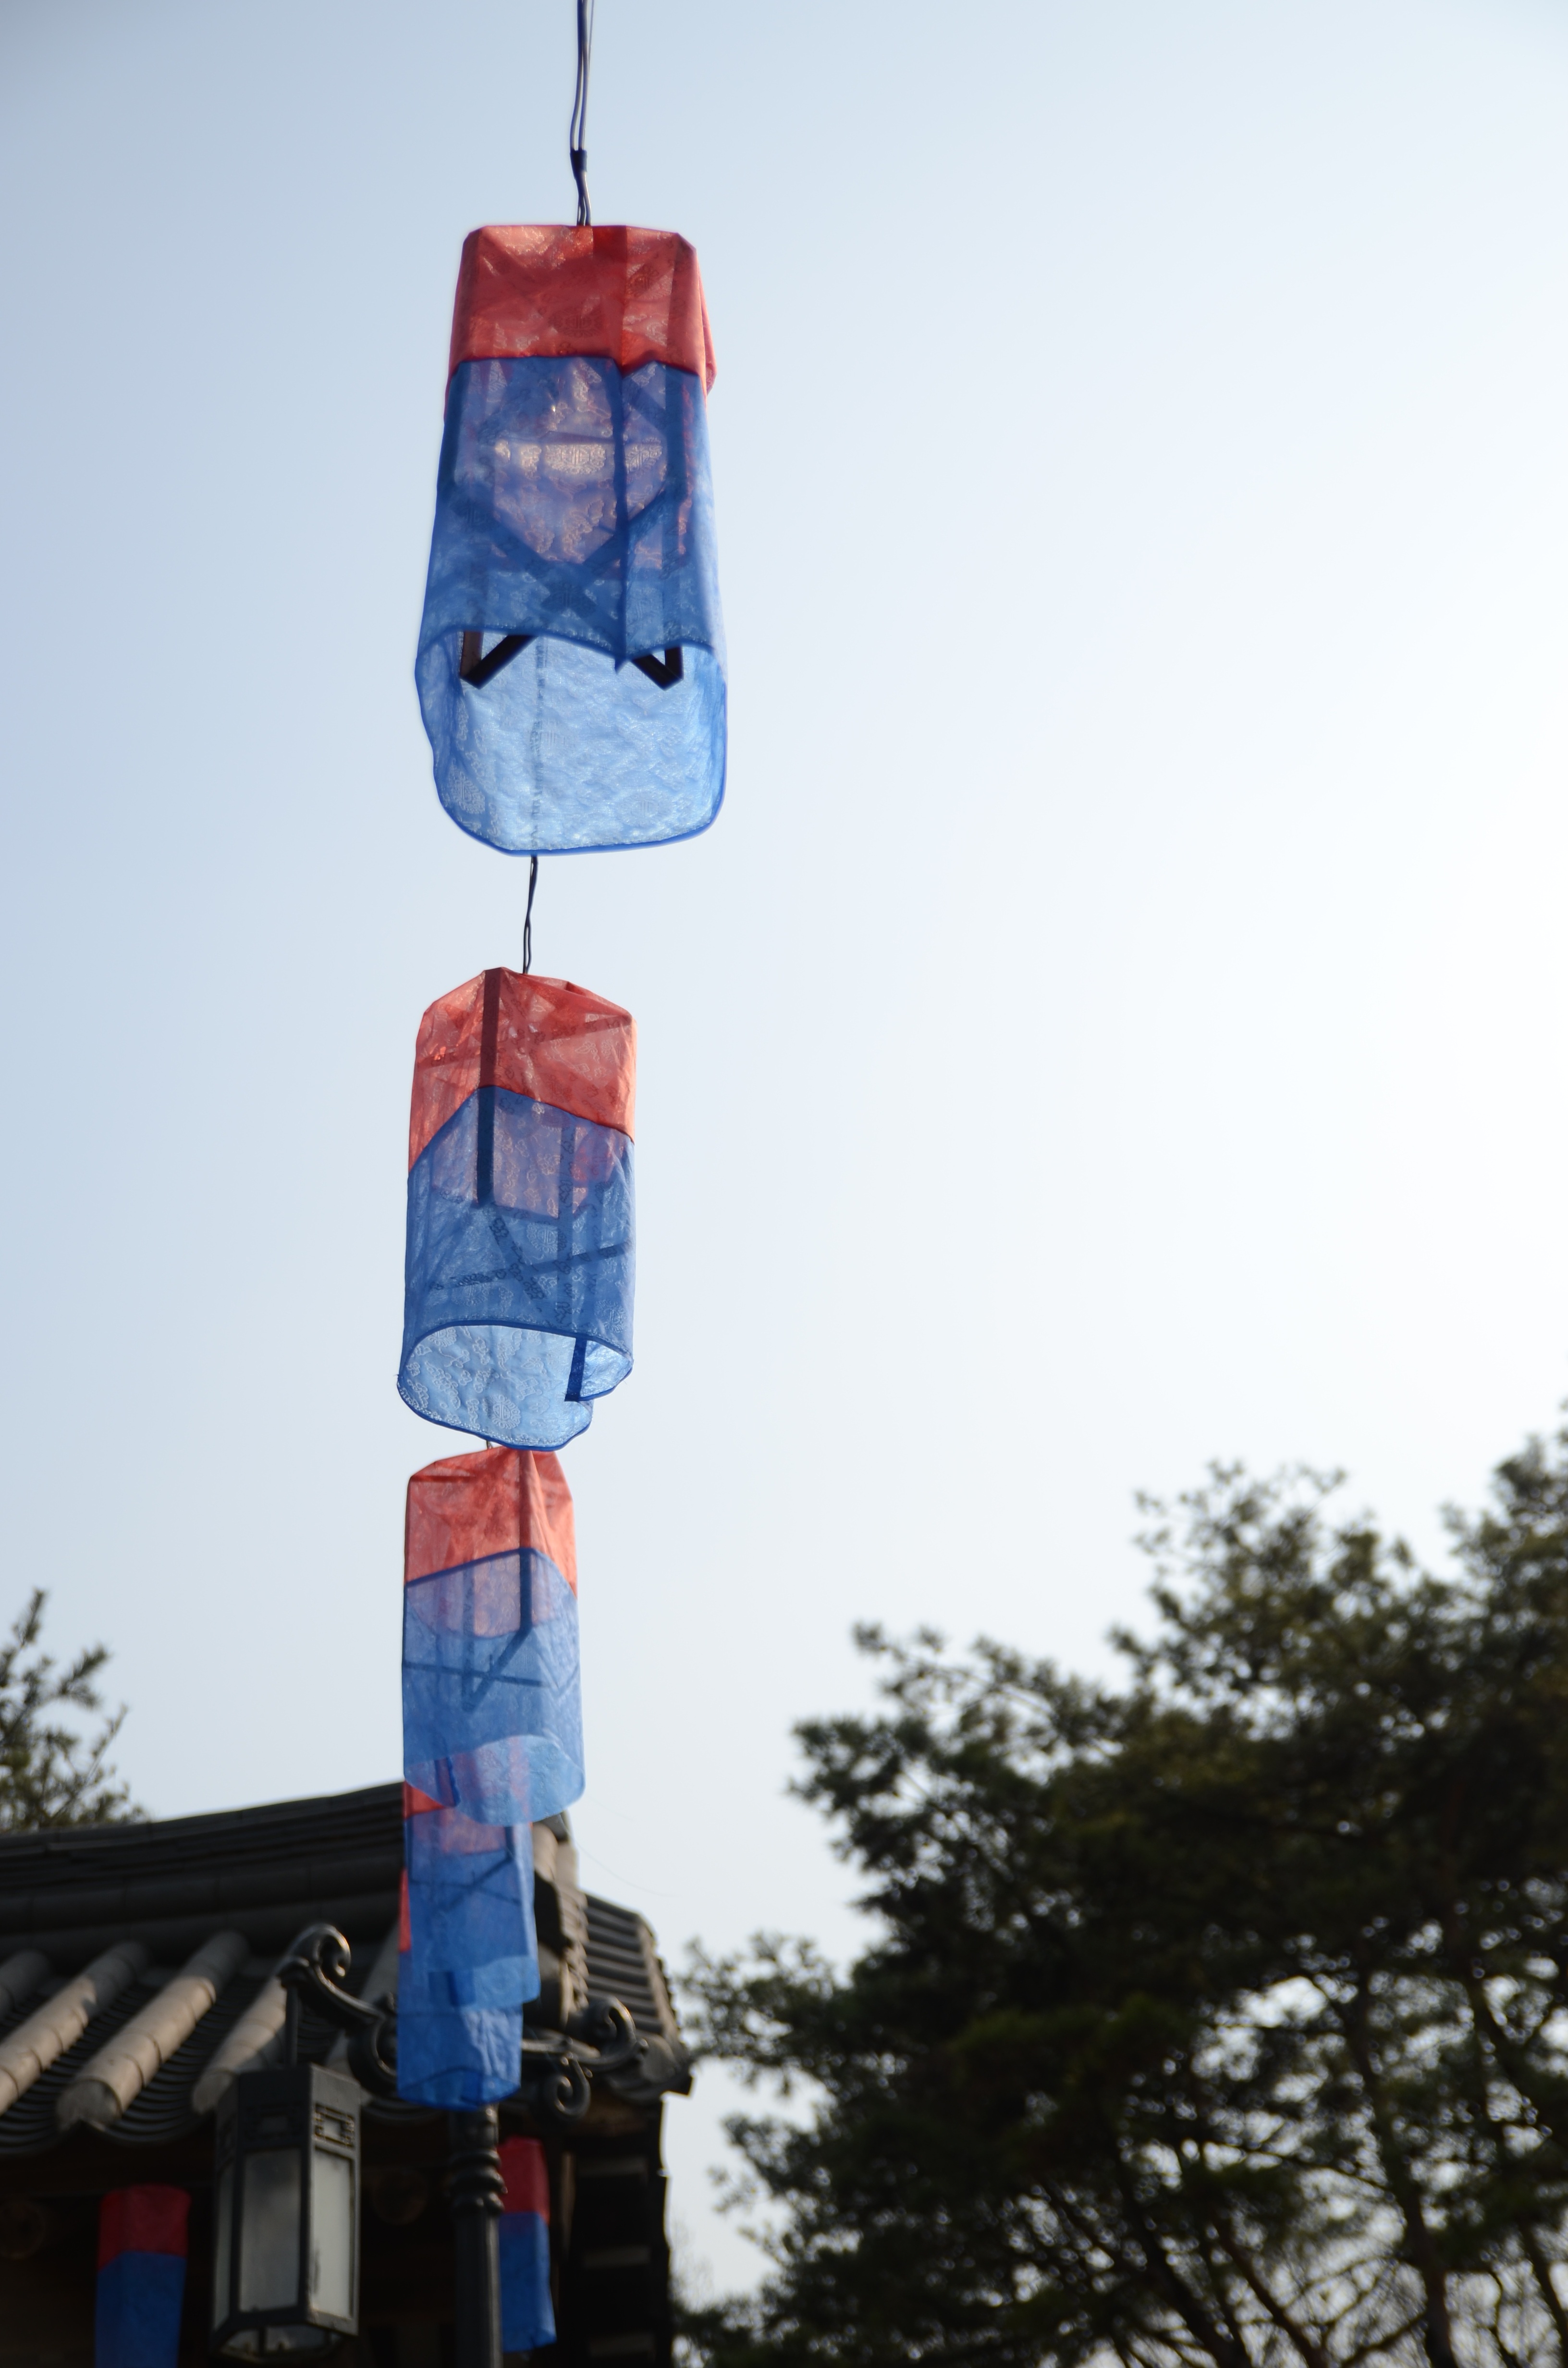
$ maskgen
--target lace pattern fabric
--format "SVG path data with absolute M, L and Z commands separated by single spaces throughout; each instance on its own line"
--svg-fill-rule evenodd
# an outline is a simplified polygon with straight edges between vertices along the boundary
M 403 1667 L 403 1773 L 410 1787 L 482 1825 L 514 1826 L 560 1813 L 582 1793 L 584 1771 L 574 1530 L 570 1493 L 556 1458 L 496 1450 L 443 1461 L 414 1475 L 408 1488 Z
M 541 228 L 475 233 L 464 251 L 416 681 L 441 801 L 459 826 L 507 853 L 571 852 L 665 842 L 707 828 L 722 803 L 725 776 L 726 697 L 705 404 L 712 358 L 694 255 L 668 233 Z
M 494 1082 L 505 1075 L 537 1081 L 547 1068 L 552 1090 L 571 1103 L 631 1111 L 634 1033 L 629 1015 L 560 981 L 540 981 L 539 1005 L 550 1027 L 529 1031 L 530 980 L 491 971 L 426 1014 L 416 1062 L 411 1142 L 419 1145 L 408 1180 L 404 1324 L 398 1387 L 407 1405 L 429 1420 L 520 1449 L 556 1450 L 588 1426 L 594 1400 L 616 1387 L 631 1370 L 635 1243 L 632 1144 L 627 1131 Z M 455 1100 L 457 1106 L 427 1134 L 428 1123 Z M 471 1057 L 478 1007 L 478 1058 Z
M 405 1788 L 405 1877 L 397 2015 L 399 2093 L 404 2100 L 459 2111 L 497 2101 L 517 2088 L 524 2005 L 540 1987 L 533 1911 L 531 1828 L 483 1826 Z
M 613 360 L 626 371 L 655 359 L 687 370 L 710 390 L 716 374 L 713 348 L 697 256 L 690 245 L 676 233 L 624 225 L 548 225 L 487 226 L 468 234 L 460 264 L 449 362 L 450 372 L 472 359 L 594 353 Z
M 557 1459 L 494 1448 L 437 1462 L 412 1476 L 407 1496 L 403 1673 L 405 1866 L 398 2009 L 400 2094 L 454 2110 L 509 2096 L 517 2086 L 522 2007 L 540 1987 L 533 1905 L 532 1819 L 556 1814 L 580 1794 L 584 1782 L 573 1505 Z

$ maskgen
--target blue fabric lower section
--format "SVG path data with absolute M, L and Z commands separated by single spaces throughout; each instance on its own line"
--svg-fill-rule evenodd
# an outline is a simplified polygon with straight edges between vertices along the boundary
M 403 1682 L 404 1778 L 422 1792 L 483 1824 L 510 1827 L 559 1813 L 581 1795 L 584 1775 L 577 1605 L 572 1590 L 552 1561 L 532 1550 L 492 1556 L 410 1582 L 404 1588 Z
M 446 2008 L 403 2001 L 403 1976 L 400 1976 L 397 2037 L 399 2096 L 405 2100 L 458 2112 L 497 2102 L 515 2092 L 518 2085 L 523 2027 L 522 2008 Z
M 179 2256 L 125 2251 L 105 2265 L 97 2273 L 95 2323 L 95 2368 L 176 2368 L 187 2262 Z
M 504 2214 L 498 2222 L 503 2352 L 531 2351 L 552 2343 L 557 2340 L 550 2288 L 550 2243 L 548 2225 L 538 2213 Z
M 661 844 L 694 836 L 710 825 L 722 806 L 726 779 L 727 689 L 720 662 L 705 648 L 684 649 L 682 679 L 662 689 L 637 669 L 558 638 L 536 638 L 483 685 L 465 683 L 460 674 L 460 634 L 453 630 L 422 642 L 415 668 L 420 704 L 432 746 L 437 794 L 450 820 L 490 847 L 510 854 L 586 852 Z
M 416 679 L 442 803 L 463 829 L 508 852 L 561 852 L 658 843 L 706 828 L 722 803 L 725 764 L 725 690 L 705 400 L 695 375 L 653 362 L 628 374 L 602 357 L 467 361 L 450 380 Z M 462 632 L 535 637 L 485 684 L 463 683 L 458 670 Z M 627 661 L 680 646 L 684 679 L 660 689 Z
M 534 1919 L 531 1834 L 528 1825 L 503 1826 L 479 1823 L 449 1809 L 421 1812 L 404 1820 L 411 1950 L 415 1972 L 422 1984 L 437 1975 L 461 1975 L 469 1987 L 447 1998 L 448 2004 L 518 2005 L 540 1992 Z
M 617 660 L 678 643 L 722 651 L 706 401 L 694 374 L 653 361 L 628 374 L 605 357 L 572 356 L 474 360 L 461 364 L 449 381 L 422 633 L 483 627 L 504 633 L 554 633 Z
M 614 1388 L 631 1372 L 634 1249 L 633 1153 L 629 1136 L 503 1088 L 485 1087 L 472 1094 L 420 1153 L 408 1179 L 404 1326 L 398 1389 L 407 1404 L 425 1418 L 503 1444 L 535 1450 L 557 1449 L 587 1427 L 594 1399 Z
M 528 1825 L 486 1826 L 444 1809 L 417 1813 L 404 1819 L 410 1947 L 400 1958 L 398 2001 L 398 2086 L 403 2098 L 455 2111 L 512 2095 L 518 2085 L 523 2006 L 540 1987 L 534 1919 L 531 1834 Z

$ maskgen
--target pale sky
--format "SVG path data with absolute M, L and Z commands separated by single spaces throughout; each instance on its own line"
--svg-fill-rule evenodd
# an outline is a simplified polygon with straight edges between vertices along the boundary
M 597 217 L 681 230 L 699 249 L 719 351 L 710 419 L 733 690 L 730 798 L 708 837 L 670 849 L 544 864 L 535 963 L 631 1007 L 640 1024 L 638 1369 L 563 1458 L 578 1505 L 590 1788 L 576 1815 L 590 1884 L 647 1913 L 669 1958 L 771 1925 L 853 1947 L 852 1882 L 786 1785 L 793 1720 L 865 1700 L 853 1621 L 986 1633 L 1086 1668 L 1141 1596 L 1133 1491 L 1183 1488 L 1212 1456 L 1327 1463 L 1418 1543 L 1568 1391 L 1564 883 L 1568 840 L 1568 13 L 1532 0 L 1109 0 L 1093 6 L 601 0 L 588 140 Z M 110 1644 L 127 1776 L 157 1816 L 356 1786 L 397 1773 L 401 1503 L 409 1471 L 461 1445 L 396 1398 L 407 1091 L 419 1012 L 487 962 L 517 962 L 526 869 L 461 837 L 437 806 L 412 687 L 458 248 L 475 223 L 566 218 L 571 0 L 473 9 L 393 0 L 10 0 L 0 13 L 5 994 L 13 1052 L 3 1208 L 7 1600 L 46 1583 L 56 1645 Z M 669 2112 L 675 2212 L 694 2275 L 750 2276 L 749 2252 L 707 2202 L 724 2081 Z

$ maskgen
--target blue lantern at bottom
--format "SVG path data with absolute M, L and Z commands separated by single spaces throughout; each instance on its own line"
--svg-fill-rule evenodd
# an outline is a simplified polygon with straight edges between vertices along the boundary
M 512 2095 L 518 2086 L 523 2007 L 541 1988 L 534 1923 L 531 1827 L 482 1825 L 404 1786 L 405 1878 L 398 1995 L 398 2088 L 403 2099 L 450 2110 L 472 2110 Z

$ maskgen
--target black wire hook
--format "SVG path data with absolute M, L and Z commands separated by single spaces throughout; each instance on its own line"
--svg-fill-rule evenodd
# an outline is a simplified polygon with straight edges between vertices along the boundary
M 524 975 L 528 974 L 531 969 L 532 949 L 531 919 L 539 872 L 540 858 L 536 855 L 530 858 L 528 886 L 523 933 L 522 971 Z
M 569 131 L 569 157 L 577 192 L 576 226 L 591 226 L 592 217 L 586 175 L 585 126 L 594 23 L 595 0 L 576 0 L 577 63 L 574 102 Z

